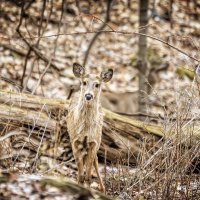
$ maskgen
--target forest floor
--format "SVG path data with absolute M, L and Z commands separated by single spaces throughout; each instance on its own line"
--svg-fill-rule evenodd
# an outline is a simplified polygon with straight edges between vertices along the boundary
M 54 62 L 60 71 L 59 73 L 54 70 L 48 70 L 40 85 L 36 90 L 36 94 L 52 97 L 66 98 L 68 94 L 70 86 L 74 84 L 74 79 L 71 68 L 73 62 L 78 62 L 82 64 L 86 50 L 94 34 L 81 34 L 81 32 L 94 31 L 100 27 L 105 18 L 106 2 L 102 1 L 94 2 L 90 5 L 86 0 L 79 4 L 80 11 L 72 1 L 65 5 L 64 12 L 61 23 L 59 33 L 64 34 L 58 37 L 51 37 L 51 35 L 57 34 L 61 16 L 61 2 L 59 1 L 53 5 L 53 11 L 50 13 L 51 3 L 47 4 L 47 8 L 44 15 L 47 19 L 51 14 L 50 20 L 44 23 L 41 33 L 44 38 L 40 38 L 39 44 L 41 52 Z M 110 84 L 105 86 L 104 91 L 105 100 L 103 102 L 106 107 L 118 112 L 134 113 L 137 109 L 137 96 L 138 84 L 137 71 L 134 67 L 136 57 L 138 36 L 133 34 L 128 34 L 106 33 L 99 36 L 91 50 L 86 66 L 89 71 L 100 71 L 105 68 L 114 68 L 114 77 Z M 190 86 L 192 73 L 197 63 L 185 55 L 158 41 L 148 38 L 148 55 L 152 80 L 148 80 L 152 91 L 149 96 L 144 95 L 149 103 L 147 107 L 150 113 L 163 113 L 163 107 L 166 106 L 169 111 L 169 105 L 173 103 L 175 93 Z M 153 36 L 166 41 L 190 55 L 199 58 L 199 24 L 198 20 L 199 14 L 199 7 L 196 15 L 192 2 L 188 8 L 186 2 L 181 3 L 176 1 L 173 5 L 173 21 L 171 26 L 170 21 L 164 20 L 165 4 L 157 7 L 158 16 L 149 20 L 149 35 Z M 2 15 L 0 19 L 2 25 L 0 34 L 1 38 L 1 43 L 10 45 L 20 51 L 24 56 L 18 54 L 1 46 L 0 59 L 1 57 L 1 75 L 6 77 L 20 84 L 27 53 L 27 47 L 19 37 L 16 31 L 20 16 L 20 9 L 12 4 L 6 3 L 1 3 Z M 133 2 L 129 8 L 126 1 L 114 2 L 111 9 L 111 21 L 105 30 L 113 30 L 120 31 L 137 32 L 138 28 L 137 2 Z M 41 15 L 42 1 L 37 1 L 37 3 L 33 3 L 29 10 L 27 17 L 22 27 L 22 31 L 26 37 L 34 37 L 34 39 L 27 40 L 33 44 L 38 41 L 37 34 L 38 17 Z M 38 82 L 38 78 L 46 65 L 42 60 L 37 61 L 31 53 L 27 63 L 25 76 L 23 81 L 29 91 L 33 91 Z M 156 69 L 165 64 L 170 66 L 157 72 Z M 186 75 L 182 75 L 179 68 L 186 69 Z M 121 94 L 125 95 L 123 100 L 116 98 Z M 115 105 L 111 104 L 112 100 L 116 100 Z M 2 84 L 2 89 L 9 86 Z M 55 49 L 55 55 L 53 57 L 54 47 Z M 55 48 L 55 39 L 57 44 Z
M 0 3 L 0 22 L 1 26 L 0 35 L 0 74 L 2 78 L 1 85 L 1 90 L 9 90 L 20 91 L 20 86 L 25 87 L 24 92 L 32 93 L 36 95 L 66 99 L 70 91 L 70 86 L 79 83 L 74 78 L 72 71 L 72 66 L 74 62 L 83 63 L 85 53 L 94 34 L 89 32 L 96 31 L 100 27 L 105 19 L 106 5 L 106 1 L 81 1 L 78 8 L 73 1 L 69 1 L 62 9 L 62 3 L 60 0 L 51 4 L 51 1 L 46 4 L 43 20 L 41 20 L 43 1 L 37 1 L 31 5 L 20 28 L 24 36 L 31 45 L 35 44 L 41 53 L 46 56 L 48 62 L 44 62 L 44 59 L 39 59 L 32 51 L 28 54 L 29 48 L 19 36 L 16 30 L 20 20 L 20 8 L 14 4 L 4 1 Z M 111 20 L 104 29 L 108 31 L 117 31 L 114 33 L 104 33 L 100 34 L 92 48 L 88 58 L 86 67 L 88 71 L 101 73 L 102 69 L 110 68 L 114 68 L 114 76 L 111 82 L 103 87 L 103 106 L 113 111 L 130 115 L 135 114 L 137 110 L 138 72 L 134 67 L 137 57 L 137 52 L 138 36 L 131 32 L 138 32 L 138 6 L 136 1 L 132 1 L 131 5 L 128 5 L 127 1 L 117 1 L 113 3 L 110 14 Z M 175 117 L 177 108 L 180 103 L 180 99 L 184 93 L 190 96 L 190 91 L 193 90 L 195 76 L 194 71 L 198 63 L 192 59 L 180 52 L 159 41 L 148 38 L 148 47 L 149 71 L 151 75 L 148 81 L 151 90 L 150 94 L 143 94 L 147 104 L 147 116 L 143 119 L 146 121 L 152 121 L 162 124 L 165 116 Z M 199 52 L 200 46 L 200 26 L 199 22 L 200 16 L 200 7 L 195 8 L 192 2 L 188 6 L 186 1 L 176 1 L 173 5 L 173 9 L 172 22 L 167 18 L 165 12 L 169 9 L 169 5 L 162 3 L 156 5 L 157 15 L 150 18 L 148 27 L 149 35 L 153 36 L 169 43 L 187 54 L 200 60 Z M 135 173 L 135 169 L 131 167 L 127 171 L 127 166 L 122 166 L 119 162 L 117 166 L 111 164 L 106 168 L 111 176 L 103 178 L 107 181 L 107 191 L 109 195 L 118 197 L 121 199 L 131 199 L 138 195 L 137 188 L 128 187 L 132 184 L 128 177 Z M 77 174 L 73 163 L 70 169 L 63 164 L 55 170 L 51 170 L 51 174 L 58 176 L 66 174 L 74 181 Z M 183 194 L 185 189 L 184 185 L 177 185 L 177 198 L 184 198 Z M 200 179 L 198 175 L 194 175 L 194 184 L 190 189 L 189 193 L 191 194 L 200 187 L 195 181 Z M 47 71 L 40 83 L 38 81 L 48 64 L 49 60 L 53 63 L 54 67 L 48 67 Z M 45 172 L 46 168 L 42 165 L 38 172 Z M 102 164 L 100 170 L 102 174 L 105 170 L 104 164 Z M 98 185 L 95 180 L 92 186 L 97 189 Z M 133 191 L 124 191 L 123 188 L 128 188 Z M 150 4 L 150 10 L 152 11 L 154 5 Z M 5 186 L 0 186 L 1 193 Z M 148 193 L 149 198 L 155 194 Z M 42 23 L 41 30 L 37 28 Z M 196 90 L 194 95 L 198 95 L 198 90 Z M 122 35 L 116 32 L 123 31 Z M 186 177 L 183 182 L 190 179 Z M 29 195 L 30 189 L 24 199 Z M 38 34 L 43 37 L 38 39 Z M 53 36 L 60 33 L 59 37 Z M 198 195 L 193 198 L 198 200 Z M 199 190 L 195 194 L 200 195 Z M 124 33 L 129 31 L 129 35 Z M 47 169 L 45 174 L 49 174 Z M 37 186 L 33 186 L 38 190 Z M 11 188 L 14 187 L 11 183 Z M 56 199 L 63 199 L 59 197 Z

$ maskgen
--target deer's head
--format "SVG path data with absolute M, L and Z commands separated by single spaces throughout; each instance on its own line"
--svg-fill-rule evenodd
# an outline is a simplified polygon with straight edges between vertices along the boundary
M 101 91 L 101 86 L 103 82 L 107 82 L 110 81 L 113 75 L 113 70 L 111 69 L 105 70 L 107 71 L 102 71 L 100 75 L 90 74 L 86 74 L 85 69 L 84 67 L 77 63 L 74 63 L 73 66 L 73 72 L 75 76 L 76 77 L 80 79 L 81 83 L 81 87 L 82 93 L 84 96 L 85 101 L 90 102 L 96 98 L 98 98 L 99 95 Z

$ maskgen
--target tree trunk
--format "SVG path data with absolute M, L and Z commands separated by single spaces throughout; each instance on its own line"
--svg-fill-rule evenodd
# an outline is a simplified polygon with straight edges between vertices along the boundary
M 139 112 L 144 112 L 146 111 L 145 102 L 145 97 L 147 94 L 148 96 L 147 74 L 148 76 L 147 63 L 147 58 L 146 54 L 147 50 L 147 37 L 142 35 L 139 36 L 138 53 L 138 61 L 137 65 L 139 72 L 139 97 L 138 101 L 139 107 Z M 149 1 L 147 0 L 139 0 L 139 32 L 143 34 L 147 34 L 148 29 L 149 28 L 145 27 L 148 23 L 148 7 Z

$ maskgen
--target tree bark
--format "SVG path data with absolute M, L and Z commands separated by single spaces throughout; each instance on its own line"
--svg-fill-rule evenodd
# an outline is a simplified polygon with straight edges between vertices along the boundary
M 147 50 L 147 37 L 142 35 L 139 36 L 138 51 L 138 61 L 137 65 L 139 72 L 139 97 L 138 101 L 139 107 L 139 112 L 146 112 L 145 101 L 145 95 L 149 94 L 148 93 L 147 76 L 147 58 L 146 54 Z M 147 0 L 139 0 L 139 32 L 145 34 L 147 34 L 148 30 L 147 26 L 148 22 L 148 9 L 149 1 Z

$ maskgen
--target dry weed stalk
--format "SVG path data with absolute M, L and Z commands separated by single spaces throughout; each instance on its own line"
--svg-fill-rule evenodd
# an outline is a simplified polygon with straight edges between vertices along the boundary
M 116 168 L 121 172 L 113 173 L 107 178 L 106 182 L 112 185 L 113 191 L 117 191 L 119 195 L 131 199 L 133 195 L 137 198 L 141 197 L 147 199 L 199 199 L 200 195 L 200 191 L 199 176 L 195 172 L 199 173 L 199 169 L 200 145 L 200 141 L 198 136 L 195 136 L 195 132 L 199 130 L 197 120 L 200 114 L 199 107 L 200 103 L 199 98 L 196 94 L 194 88 L 189 91 L 184 91 L 176 95 L 176 100 L 174 108 L 173 120 L 167 119 L 163 121 L 164 138 L 157 142 L 154 147 L 147 151 L 149 142 L 146 139 L 142 144 L 140 153 L 138 159 L 138 167 L 134 170 L 125 171 L 123 166 Z

